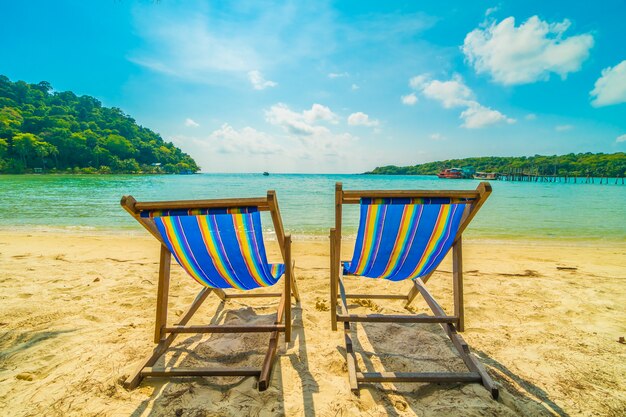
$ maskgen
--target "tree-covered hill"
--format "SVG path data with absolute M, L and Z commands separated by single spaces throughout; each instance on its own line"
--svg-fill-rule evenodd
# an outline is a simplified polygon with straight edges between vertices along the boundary
M 37 84 L 29 84 L 23 81 L 11 82 L 6 76 L 0 75 L 0 173 L 22 173 L 42 170 L 46 172 L 103 173 L 164 173 L 197 172 L 199 168 L 193 159 L 171 143 L 165 141 L 156 133 L 140 125 L 118 108 L 104 108 L 96 98 L 88 96 L 77 96 L 71 92 L 56 92 L 48 82 L 43 81 Z
M 626 153 L 621 152 L 612 154 L 592 153 L 569 154 L 558 156 L 543 156 L 537 155 L 529 157 L 481 157 L 438 161 L 410 166 L 388 166 L 378 167 L 365 174 L 408 175 L 433 175 L 446 168 L 456 167 L 473 166 L 477 171 L 505 173 L 514 172 L 522 172 L 542 175 L 577 176 L 595 176 L 622 177 L 626 176 Z

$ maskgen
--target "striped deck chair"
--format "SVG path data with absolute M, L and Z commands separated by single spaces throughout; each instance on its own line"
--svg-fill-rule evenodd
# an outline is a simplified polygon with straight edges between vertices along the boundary
M 291 339 L 291 295 L 299 302 L 291 257 L 291 235 L 285 235 L 275 192 L 268 190 L 267 197 L 234 199 L 149 202 L 138 202 L 131 196 L 122 197 L 121 205 L 161 243 L 154 341 L 157 345 L 154 350 L 126 380 L 125 385 L 128 389 L 136 388 L 143 377 L 216 376 L 254 376 L 258 378 L 258 387 L 261 392 L 268 388 L 280 333 L 284 331 L 287 344 Z M 153 366 L 166 351 L 179 333 L 245 333 L 270 332 L 269 345 L 261 368 L 157 368 Z M 262 297 L 280 297 L 276 320 L 272 325 L 186 325 L 204 301 L 213 291 L 223 302 L 233 298 Z M 172 255 L 185 272 L 203 287 L 189 308 L 175 324 L 167 324 L 167 314 L 171 259 Z M 262 233 L 260 211 L 270 211 L 283 259 L 282 264 L 268 264 Z M 249 290 L 275 285 L 285 275 L 283 291 L 274 293 L 245 293 Z M 225 289 L 242 290 L 246 292 L 225 293 Z
M 335 192 L 336 214 L 335 228 L 330 230 L 331 284 L 331 324 L 333 330 L 337 330 L 337 322 L 343 322 L 345 336 L 347 365 L 351 390 L 358 395 L 359 383 L 374 382 L 481 382 L 490 392 L 495 400 L 498 396 L 498 389 L 480 362 L 470 354 L 468 346 L 458 332 L 464 329 L 462 262 L 462 233 L 492 191 L 490 185 L 483 181 L 476 190 L 464 191 L 343 191 L 341 183 L 337 183 Z M 430 323 L 440 323 L 470 371 L 459 373 L 363 372 L 359 372 L 352 343 L 351 324 L 357 322 Z M 405 300 L 407 307 L 420 293 L 432 311 L 432 316 L 370 314 L 366 315 L 349 314 L 347 299 L 396 299 Z M 447 315 L 424 285 L 451 248 L 453 257 L 453 275 L 454 315 Z M 346 294 L 343 277 L 349 275 L 394 281 L 413 280 L 413 285 L 408 295 L 386 294 L 382 295 Z M 353 256 L 351 262 L 341 262 L 341 232 L 343 204 L 360 204 L 360 221 Z M 337 298 L 342 312 L 338 313 Z

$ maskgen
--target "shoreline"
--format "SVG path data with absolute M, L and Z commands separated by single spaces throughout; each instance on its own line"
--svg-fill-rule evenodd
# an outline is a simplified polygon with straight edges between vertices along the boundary
M 516 237 L 488 236 L 472 236 L 471 232 L 465 231 L 463 238 L 465 243 L 479 245 L 509 245 L 519 247 L 596 247 L 609 248 L 626 248 L 626 239 L 616 239 L 596 238 L 592 239 L 579 237 L 542 237 L 520 236 Z M 74 226 L 42 227 L 24 226 L 8 227 L 0 226 L 0 235 L 19 235 L 71 237 L 129 237 L 134 238 L 151 237 L 144 229 L 139 227 L 118 229 L 87 226 Z M 329 238 L 327 233 L 292 233 L 293 242 L 327 242 Z M 343 238 L 346 243 L 353 244 L 356 238 L 356 233 L 344 234 Z M 275 233 L 271 232 L 264 232 L 264 238 L 270 241 L 275 241 Z

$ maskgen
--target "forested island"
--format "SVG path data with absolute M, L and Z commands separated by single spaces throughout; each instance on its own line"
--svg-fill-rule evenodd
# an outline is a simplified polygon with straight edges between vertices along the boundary
M 626 173 L 626 153 L 619 152 L 614 154 L 594 153 L 584 153 L 555 156 L 542 156 L 538 155 L 527 157 L 479 157 L 438 161 L 410 166 L 388 166 L 378 167 L 365 174 L 400 175 L 435 175 L 445 168 L 472 166 L 476 171 L 493 172 L 504 174 L 513 173 L 522 173 L 535 175 L 581 177 L 589 176 L 596 177 L 624 177 Z
M 193 159 L 171 143 L 164 141 L 160 135 L 145 127 L 138 125 L 135 120 L 118 108 L 104 107 L 96 98 L 84 95 L 80 97 L 69 91 L 55 92 L 49 82 L 43 81 L 37 84 L 29 84 L 23 81 L 12 82 L 8 77 L 0 75 L 0 173 L 20 173 L 39 172 L 62 173 L 195 173 L 200 169 Z

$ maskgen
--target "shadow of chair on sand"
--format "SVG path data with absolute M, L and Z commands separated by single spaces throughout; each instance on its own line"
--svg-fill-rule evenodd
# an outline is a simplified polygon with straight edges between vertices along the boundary
M 235 404 L 245 415 L 246 409 L 261 409 L 272 401 L 276 403 L 276 407 L 282 408 L 282 398 L 278 398 L 278 392 L 276 388 L 279 384 L 278 364 L 274 363 L 274 373 L 269 389 L 263 392 L 257 391 L 257 379 L 250 377 L 180 377 L 143 379 L 141 386 L 154 388 L 150 397 L 142 402 L 131 415 L 135 417 L 142 416 L 202 414 L 203 411 L 220 414 L 220 410 L 224 411 L 228 401 L 232 402 L 233 397 L 243 397 Z M 239 366 L 260 366 L 267 349 L 269 334 L 256 333 L 228 334 L 213 333 L 208 335 L 197 334 L 182 339 L 169 348 L 168 352 L 160 358 L 156 365 L 160 367 Z M 209 324 L 214 325 L 225 323 L 232 324 L 273 324 L 277 313 L 259 314 L 259 307 L 254 310 L 248 306 L 239 306 L 228 303 L 220 302 Z M 277 356 L 276 362 L 281 358 Z
M 281 356 L 289 358 L 289 364 L 300 377 L 302 388 L 304 415 L 310 417 L 315 415 L 312 394 L 318 391 L 318 386 L 309 370 L 301 308 L 298 304 L 292 311 L 293 325 L 292 342 L 288 347 L 293 347 L 297 341 L 299 350 L 289 353 L 285 352 L 284 343 L 279 344 L 280 352 L 275 361 L 270 386 L 265 392 L 259 392 L 257 388 L 257 379 L 249 377 L 214 377 L 155 378 L 144 380 L 141 386 L 153 388 L 151 395 L 138 406 L 131 416 L 191 415 L 256 415 L 261 411 L 278 415 L 285 415 L 284 394 L 286 388 L 293 389 L 293 386 L 286 386 L 283 375 Z M 257 333 L 231 334 L 220 334 L 216 333 L 209 336 L 195 335 L 184 339 L 172 346 L 166 355 L 157 362 L 157 366 L 173 366 L 192 367 L 213 365 L 230 366 L 258 366 L 263 360 L 266 351 L 269 335 Z M 238 307 L 221 302 L 210 323 L 214 325 L 222 323 L 236 324 L 244 319 L 247 324 L 271 324 L 275 319 L 276 313 L 258 314 L 250 307 Z
M 310 371 L 307 351 L 306 336 L 302 316 L 302 309 L 299 304 L 292 312 L 293 318 L 293 326 L 292 330 L 293 342 L 298 344 L 298 351 L 289 353 L 290 365 L 297 373 L 300 379 L 303 402 L 303 410 L 302 414 L 306 417 L 312 417 L 316 415 L 314 406 L 313 393 L 319 392 L 319 386 L 317 382 Z M 293 388 L 281 384 L 283 392 L 288 388 Z
M 401 416 L 406 408 L 412 408 L 416 415 L 434 414 L 449 415 L 482 415 L 486 414 L 507 415 L 518 415 L 531 408 L 534 415 L 550 415 L 569 416 L 566 412 L 550 400 L 547 393 L 531 383 L 515 375 L 501 364 L 487 356 L 482 352 L 472 349 L 501 386 L 501 395 L 498 401 L 493 400 L 489 392 L 480 383 L 370 383 L 361 385 L 361 396 L 366 389 L 376 403 L 384 406 L 386 413 L 390 416 Z M 442 328 L 437 324 L 369 323 L 360 323 L 352 328 L 353 342 L 359 365 L 368 372 L 460 372 L 465 369 L 465 365 Z M 517 389 L 505 389 L 512 387 L 508 380 L 501 378 L 503 374 L 517 385 Z M 345 358 L 346 352 L 343 346 L 339 350 Z

